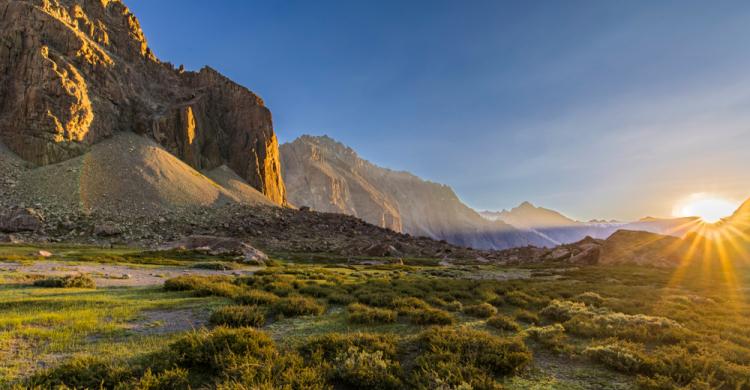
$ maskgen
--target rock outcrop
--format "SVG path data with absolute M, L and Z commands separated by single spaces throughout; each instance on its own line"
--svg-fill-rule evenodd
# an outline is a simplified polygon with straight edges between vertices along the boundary
M 456 245 L 482 249 L 501 249 L 524 245 L 553 246 L 552 242 L 532 232 L 524 232 L 500 221 L 489 221 L 461 202 L 449 186 L 423 180 L 409 173 L 394 171 L 376 166 L 361 158 L 351 149 L 327 137 L 302 136 L 293 142 L 281 146 L 282 167 L 291 203 L 297 206 L 306 206 L 319 211 L 338 213 L 356 216 L 372 224 L 408 234 L 445 240 Z
M 5 0 L 0 3 L 0 140 L 12 151 L 26 161 L 39 165 L 56 163 L 84 154 L 89 147 L 119 132 L 133 131 L 151 138 L 197 170 L 210 170 L 226 165 L 277 204 L 285 204 L 286 196 L 281 174 L 277 140 L 273 130 L 271 114 L 259 97 L 208 67 L 193 73 L 159 61 L 149 48 L 137 19 L 120 0 Z

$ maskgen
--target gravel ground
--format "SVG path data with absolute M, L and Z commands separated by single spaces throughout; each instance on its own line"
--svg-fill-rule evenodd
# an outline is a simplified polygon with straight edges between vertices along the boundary
M 31 264 L 0 261 L 0 273 L 23 273 L 29 275 L 44 275 L 55 276 L 72 275 L 82 273 L 87 274 L 95 280 L 97 287 L 128 287 L 161 285 L 166 279 L 182 275 L 247 275 L 257 271 L 261 267 L 249 267 L 241 270 L 221 271 L 194 269 L 179 267 L 149 267 L 109 264 L 76 264 L 54 261 L 35 261 Z

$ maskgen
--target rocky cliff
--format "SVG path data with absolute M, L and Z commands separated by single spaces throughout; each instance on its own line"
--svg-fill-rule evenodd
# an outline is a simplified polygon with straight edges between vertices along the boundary
M 36 165 L 46 165 L 60 162 L 86 153 L 91 146 L 119 132 L 131 131 L 150 137 L 170 152 L 197 170 L 210 170 L 226 165 L 277 204 L 284 204 L 286 197 L 280 170 L 279 152 L 270 112 L 259 97 L 208 67 L 196 72 L 185 71 L 158 60 L 149 48 L 137 19 L 120 0 L 2 0 L 0 4 L 0 141 L 21 158 Z
M 443 239 L 453 244 L 484 249 L 497 249 L 528 245 L 547 246 L 552 244 L 538 235 L 521 231 L 502 222 L 488 221 L 460 201 L 451 188 L 445 185 L 425 181 L 409 173 L 394 171 L 379 167 L 361 158 L 351 149 L 327 137 L 303 136 L 293 142 L 281 146 L 282 167 L 291 202 L 297 206 L 308 206 L 316 210 L 353 215 L 373 224 L 413 235 Z

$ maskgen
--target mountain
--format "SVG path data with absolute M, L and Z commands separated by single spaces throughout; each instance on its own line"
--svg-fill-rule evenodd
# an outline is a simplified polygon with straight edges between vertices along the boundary
M 529 202 L 524 202 L 510 210 L 503 210 L 499 212 L 491 211 L 484 211 L 480 213 L 484 218 L 507 223 L 517 228 L 536 233 L 542 236 L 558 245 L 576 242 L 588 236 L 594 238 L 602 239 L 606 238 L 624 225 L 620 223 L 599 221 L 585 222 L 576 221 L 554 210 L 536 206 Z
M 208 67 L 194 73 L 159 61 L 149 47 L 137 19 L 120 0 L 7 0 L 0 3 L 0 140 L 7 149 L 33 166 L 46 166 L 86 155 L 94 146 L 122 132 L 133 132 L 152 140 L 167 152 L 197 171 L 209 171 L 225 166 L 276 204 L 282 205 L 287 201 L 281 174 L 277 140 L 273 129 L 271 113 L 260 97 Z
M 588 236 L 593 238 L 604 239 L 621 229 L 625 230 L 649 232 L 676 237 L 683 237 L 694 230 L 700 224 L 700 219 L 695 217 L 671 218 L 659 218 L 647 217 L 634 222 L 627 223 L 614 221 L 594 220 L 587 222 L 576 221 L 554 210 L 536 206 L 528 202 L 524 202 L 511 210 L 493 211 L 483 211 L 479 214 L 489 220 L 505 222 L 517 228 L 536 233 L 558 244 L 574 243 Z
M 423 180 L 413 174 L 391 170 L 377 166 L 359 157 L 354 150 L 328 137 L 303 136 L 280 147 L 282 168 L 290 202 L 297 206 L 308 206 L 315 210 L 353 215 L 373 224 L 417 236 L 425 236 L 444 240 L 457 245 L 483 249 L 499 249 L 525 245 L 550 246 L 555 244 L 535 233 L 520 230 L 500 221 L 489 221 L 461 202 L 449 186 Z
M 479 213 L 483 216 L 488 219 L 500 220 L 516 227 L 526 229 L 545 228 L 574 226 L 580 224 L 556 211 L 540 207 L 535 206 L 529 202 L 523 202 L 518 206 L 510 210 L 504 210 L 500 212 L 484 211 Z

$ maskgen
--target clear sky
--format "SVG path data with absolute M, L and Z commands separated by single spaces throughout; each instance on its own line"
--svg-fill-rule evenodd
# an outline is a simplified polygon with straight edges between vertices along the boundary
M 478 209 L 505 209 L 527 200 L 580 219 L 603 218 L 633 219 L 648 215 L 669 216 L 678 200 L 697 192 L 713 193 L 738 202 L 750 197 L 750 1 L 633 1 L 591 0 L 587 1 L 413 0 L 271 1 L 125 0 L 140 20 L 151 46 L 161 59 L 195 70 L 207 64 L 261 95 L 274 114 L 275 127 L 282 143 L 303 134 L 327 134 L 356 149 L 363 157 L 385 167 L 410 171 L 427 179 L 451 185 L 466 203 Z

